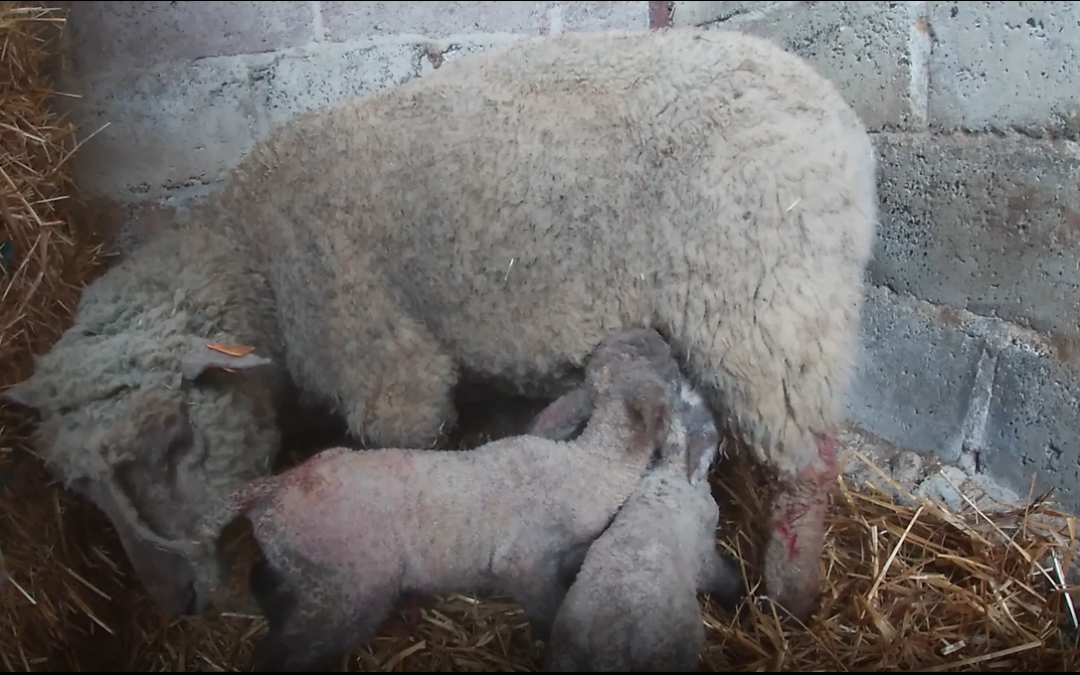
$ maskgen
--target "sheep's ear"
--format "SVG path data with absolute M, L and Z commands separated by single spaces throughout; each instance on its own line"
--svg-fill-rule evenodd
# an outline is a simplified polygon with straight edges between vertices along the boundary
M 151 478 L 161 484 L 170 485 L 175 483 L 177 468 L 180 462 L 194 448 L 195 432 L 185 405 L 178 405 L 164 413 L 153 416 L 154 424 L 141 429 L 137 441 L 144 460 L 143 467 Z
M 228 345 L 193 339 L 187 351 L 180 360 L 180 373 L 185 380 L 195 380 L 209 370 L 225 370 L 230 371 L 254 368 L 273 364 L 271 360 L 254 354 L 254 348 L 240 345 Z
M 530 435 L 556 440 L 564 440 L 572 436 L 574 432 L 592 413 L 594 406 L 593 398 L 585 387 L 579 387 L 552 402 L 534 418 L 526 433 Z
M 39 403 L 36 389 L 33 379 L 28 379 L 21 383 L 15 385 L 0 393 L 0 399 L 7 403 L 14 404 L 30 408 L 39 408 Z

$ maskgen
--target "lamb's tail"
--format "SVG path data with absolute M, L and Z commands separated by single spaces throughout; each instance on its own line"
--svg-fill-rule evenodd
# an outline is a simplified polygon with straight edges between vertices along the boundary
M 204 597 L 218 599 L 222 580 L 228 575 L 217 547 L 217 542 L 223 530 L 238 517 L 244 515 L 276 491 L 278 486 L 278 476 L 266 476 L 253 480 L 237 489 L 212 507 L 201 519 L 195 531 L 195 535 L 191 543 L 195 553 L 193 563 L 196 569 L 197 584 L 201 587 L 199 591 Z

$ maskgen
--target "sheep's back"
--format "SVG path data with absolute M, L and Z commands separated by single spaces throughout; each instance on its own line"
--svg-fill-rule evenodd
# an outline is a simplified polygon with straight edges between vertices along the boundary
M 447 64 L 431 75 L 321 113 L 302 116 L 273 136 L 240 167 L 242 200 L 271 231 L 261 234 L 283 257 L 279 281 L 308 313 L 325 300 L 326 288 L 337 298 L 355 296 L 357 316 L 378 299 L 357 290 L 376 279 L 391 301 L 420 321 L 469 369 L 519 382 L 582 364 L 593 345 L 610 332 L 653 323 L 658 302 L 672 303 L 704 283 L 716 290 L 715 313 L 733 313 L 752 303 L 760 277 L 786 265 L 812 280 L 836 277 L 840 284 L 855 282 L 873 240 L 873 152 L 864 128 L 833 86 L 804 62 L 766 41 L 732 33 L 685 31 L 563 35 L 528 39 Z M 828 215 L 840 204 L 866 211 L 869 227 L 855 229 Z

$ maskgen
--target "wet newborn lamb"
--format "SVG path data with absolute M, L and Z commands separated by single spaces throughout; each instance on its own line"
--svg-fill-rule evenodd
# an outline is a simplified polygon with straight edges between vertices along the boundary
M 210 511 L 200 528 L 193 559 L 200 561 L 199 583 L 215 598 L 221 578 L 213 543 L 225 526 L 239 515 L 247 515 L 266 559 L 252 573 L 252 589 L 271 628 L 252 656 L 256 671 L 314 671 L 373 636 L 404 593 L 432 594 L 497 589 L 508 592 L 521 604 L 542 639 L 547 637 L 561 601 L 591 542 L 600 535 L 639 482 L 648 463 L 667 438 L 672 407 L 671 386 L 651 364 L 669 362 L 677 371 L 667 343 L 653 330 L 641 330 L 611 335 L 594 350 L 586 370 L 586 388 L 595 393 L 596 411 L 577 440 L 561 442 L 527 435 L 504 439 L 464 452 L 409 450 L 328 450 L 282 475 L 254 480 Z
M 696 593 L 710 592 L 726 606 L 733 607 L 742 594 L 742 580 L 736 565 L 718 552 L 714 543 L 719 511 L 706 479 L 721 440 L 711 412 L 687 380 L 680 378 L 675 382 L 675 412 L 657 464 L 648 470 L 637 488 L 616 515 L 611 525 L 590 547 L 582 567 L 557 614 L 543 670 L 567 672 L 696 672 L 705 636 Z M 575 390 L 556 401 L 536 419 L 529 431 L 560 438 L 591 410 L 586 395 Z

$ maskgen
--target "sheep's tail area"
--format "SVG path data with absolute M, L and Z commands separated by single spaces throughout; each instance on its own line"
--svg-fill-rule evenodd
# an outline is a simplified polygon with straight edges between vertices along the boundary
M 220 596 L 222 581 L 228 574 L 217 548 L 217 543 L 222 531 L 237 518 L 244 515 L 275 492 L 278 487 L 278 476 L 265 476 L 251 481 L 237 489 L 212 507 L 198 525 L 192 545 L 194 550 L 192 559 L 196 574 L 196 581 L 200 586 L 200 592 L 204 597 L 218 599 Z

